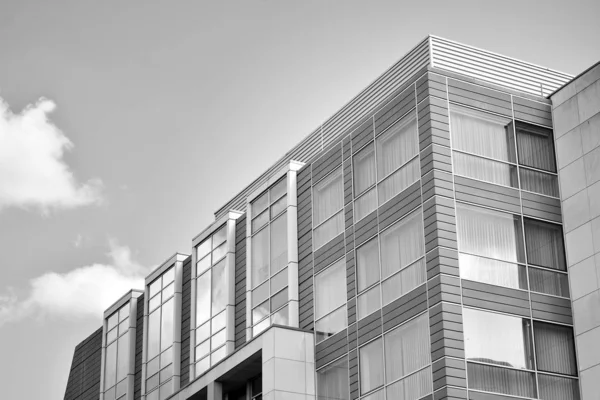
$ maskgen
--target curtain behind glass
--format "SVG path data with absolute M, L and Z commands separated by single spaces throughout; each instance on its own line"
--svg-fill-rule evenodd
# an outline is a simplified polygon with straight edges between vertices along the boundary
M 463 204 L 457 202 L 457 224 L 459 240 L 459 250 L 470 253 L 492 258 L 513 262 L 524 262 L 522 232 L 520 226 L 520 219 L 514 215 Z
M 339 168 L 315 185 L 313 189 L 313 208 L 314 226 L 318 225 L 343 208 L 344 195 L 342 173 L 342 169 Z
M 527 290 L 527 278 L 525 266 L 467 254 L 459 253 L 459 258 L 460 274 L 461 278 L 499 286 Z
M 512 123 L 511 119 L 463 107 L 452 105 L 450 109 L 450 122 L 453 148 L 503 161 L 515 162 L 514 140 L 512 134 Z
M 530 266 L 529 269 L 529 276 L 530 290 L 562 297 L 569 297 L 569 283 L 567 274 L 563 274 L 543 269 L 534 268 Z
M 390 383 L 423 367 L 430 363 L 430 346 L 429 323 L 428 313 L 417 318 L 384 335 L 385 343 L 385 347 L 386 383 Z
M 379 242 L 377 236 L 357 249 L 356 253 L 357 261 L 356 259 L 357 267 L 357 287 L 359 292 L 360 292 L 373 284 L 379 281 L 380 277 L 379 256 Z
M 517 170 L 516 166 L 502 162 L 487 159 L 455 151 L 453 154 L 454 169 L 456 174 L 496 184 L 513 187 L 518 187 Z
M 536 398 L 536 386 L 534 373 L 505 368 L 473 363 L 467 363 L 468 379 L 469 388 L 518 396 Z
M 569 327 L 534 321 L 534 326 L 535 342 L 537 365 L 538 370 L 543 371 L 572 375 L 577 375 L 577 367 L 575 359 L 575 351 L 573 334 L 573 330 Z
M 359 320 L 369 315 L 373 312 L 381 308 L 381 300 L 380 285 L 377 285 L 363 293 L 357 297 L 357 316 Z
M 377 153 L 377 173 L 380 180 L 418 154 L 419 148 L 419 144 L 416 119 L 415 113 L 411 113 L 396 123 L 383 134 L 376 139 Z
M 354 194 L 356 197 L 369 187 L 375 184 L 376 176 L 375 154 L 374 150 L 374 146 L 372 143 L 359 151 L 353 158 L 354 187 L 355 191 Z
M 340 211 L 328 220 L 316 228 L 313 232 L 313 245 L 315 250 L 328 242 L 344 231 L 345 226 L 344 217 L 344 211 Z
M 354 202 L 355 223 L 366 216 L 377 208 L 377 189 L 374 187 L 358 198 Z
M 421 210 L 417 211 L 397 222 L 390 228 L 385 230 L 381 235 L 381 250 L 382 280 L 416 260 L 424 254 L 424 241 L 423 224 Z
M 404 190 L 409 186 L 420 178 L 420 165 L 418 157 L 416 157 L 401 168 L 379 183 L 378 186 L 379 205 L 381 205 L 389 200 Z
M 561 227 L 557 225 L 525 218 L 525 237 L 528 262 L 532 264 L 565 271 L 566 267 L 564 253 L 563 235 Z
M 539 393 L 541 399 L 548 400 L 580 400 L 579 388 L 579 384 L 577 380 L 573 379 L 542 374 L 538 374 Z
M 519 168 L 521 184 L 521 189 L 553 197 L 559 197 L 558 180 L 557 176 L 550 174 L 521 167 Z
M 421 257 L 421 259 L 382 282 L 382 297 L 384 306 L 419 286 L 425 282 L 427 277 L 425 259 Z
M 346 400 L 350 398 L 349 389 L 349 369 L 347 356 L 326 367 L 317 371 L 317 392 L 318 400 Z
M 342 258 L 334 264 L 315 276 L 315 319 L 318 319 L 344 304 L 346 301 L 346 275 L 345 260 Z
M 432 377 L 431 366 L 406 377 L 390 385 L 386 389 L 387 395 L 387 399 L 400 400 L 407 400 L 420 399 L 433 391 L 432 384 Z
M 364 346 L 359 349 L 360 375 L 360 386 L 361 394 L 366 393 L 378 387 L 383 385 L 384 380 L 382 339 L 380 338 Z
M 552 172 L 556 172 L 553 138 L 552 131 L 549 129 L 527 124 L 518 121 L 516 126 L 517 136 L 517 141 L 520 164 Z

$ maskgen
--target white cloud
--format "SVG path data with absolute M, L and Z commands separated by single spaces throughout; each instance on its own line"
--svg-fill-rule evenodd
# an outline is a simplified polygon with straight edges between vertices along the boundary
M 108 255 L 110 259 L 110 264 L 95 264 L 84 266 L 62 274 L 50 272 L 35 278 L 30 281 L 29 293 L 24 300 L 19 300 L 16 295 L 14 289 L 8 287 L 6 295 L 0 294 L 0 326 L 4 323 L 30 317 L 40 318 L 55 317 L 70 319 L 89 316 L 99 318 L 106 309 L 123 295 L 131 289 L 143 289 L 144 279 L 151 269 L 142 266 L 132 259 L 131 252 L 127 246 L 120 246 L 114 241 L 109 241 L 110 251 Z
M 6 102 L 0 98 L 0 183 L 0 210 L 7 207 L 36 208 L 47 214 L 52 209 L 71 208 L 101 202 L 102 181 L 98 179 L 92 179 L 82 184 L 78 183 L 69 167 L 63 159 L 64 152 L 73 149 L 73 143 L 47 117 L 57 107 L 53 101 L 42 98 L 36 103 L 28 106 L 18 114 L 13 113 Z

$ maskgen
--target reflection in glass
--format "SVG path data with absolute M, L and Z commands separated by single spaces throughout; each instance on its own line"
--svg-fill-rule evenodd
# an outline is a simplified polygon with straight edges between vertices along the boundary
M 563 235 L 561 227 L 558 225 L 536 220 L 525 218 L 525 238 L 528 262 L 532 264 L 559 270 L 566 271 L 566 265 L 564 252 Z
M 227 284 L 225 270 L 225 262 L 224 260 L 215 265 L 212 269 L 212 287 L 211 291 L 212 293 L 212 315 L 215 315 L 224 309 L 226 305 L 227 300 L 226 296 L 227 292 Z
M 199 325 L 203 323 L 209 319 L 210 315 L 211 283 L 211 271 L 207 271 L 207 272 L 198 278 L 196 282 L 197 287 L 196 294 L 196 324 Z
M 468 362 L 467 365 L 469 388 L 491 392 L 503 393 L 510 395 L 537 398 L 536 390 L 535 375 L 533 372 L 526 371 Z
M 377 285 L 358 296 L 357 301 L 357 316 L 359 320 L 369 315 L 373 312 L 381 308 L 381 300 L 380 285 Z
M 269 274 L 269 243 L 268 230 L 264 229 L 252 237 L 251 242 L 252 249 L 251 253 L 252 261 L 252 287 L 255 287 L 268 278 Z
M 367 146 L 354 155 L 353 160 L 354 186 L 354 193 L 356 197 L 368 188 L 375 184 L 376 176 L 375 157 L 374 146 L 372 143 Z
M 403 191 L 420 178 L 420 165 L 418 157 L 416 157 L 401 168 L 382 181 L 378 185 L 378 199 L 379 205 L 383 204 L 395 196 Z

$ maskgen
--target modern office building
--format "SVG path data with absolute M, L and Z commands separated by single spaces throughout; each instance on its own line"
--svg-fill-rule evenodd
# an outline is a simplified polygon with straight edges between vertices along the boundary
M 193 238 L 189 254 L 174 254 L 147 277 L 143 291 L 131 290 L 105 312 L 103 326 L 76 347 L 64 400 L 197 400 L 282 400 L 409 400 L 434 399 L 509 400 L 520 399 L 571 400 L 600 398 L 596 383 L 600 376 L 600 176 L 600 64 L 575 78 L 569 75 L 430 35 L 215 213 L 214 222 Z

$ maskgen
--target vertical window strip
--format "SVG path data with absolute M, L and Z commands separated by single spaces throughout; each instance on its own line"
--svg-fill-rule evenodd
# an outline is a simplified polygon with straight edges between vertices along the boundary
M 130 304 L 129 302 L 113 313 L 107 320 L 104 380 L 104 398 L 107 400 L 122 400 L 127 393 L 127 377 L 131 360 L 130 359 L 129 327 L 130 323 L 129 313 Z

